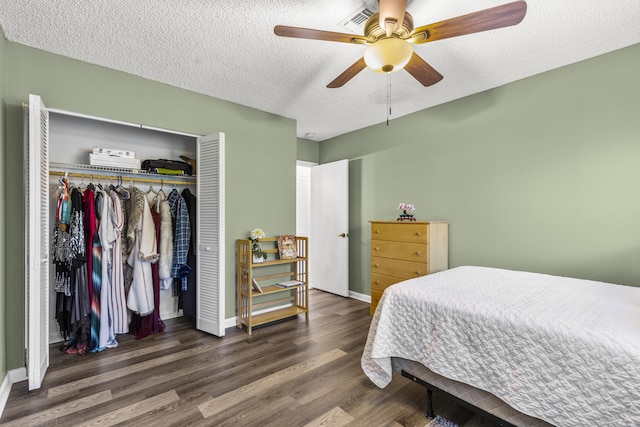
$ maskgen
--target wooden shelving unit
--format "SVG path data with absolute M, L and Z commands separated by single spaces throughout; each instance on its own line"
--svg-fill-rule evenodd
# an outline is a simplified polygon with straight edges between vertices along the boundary
M 250 336 L 253 327 L 279 320 L 296 316 L 303 313 L 308 321 L 308 238 L 296 235 L 297 259 L 279 259 L 276 237 L 265 238 L 260 240 L 262 250 L 268 254 L 268 259 L 260 263 L 253 263 L 251 248 L 251 241 L 247 239 L 237 240 L 236 250 L 237 260 L 237 327 L 241 328 L 245 325 Z M 297 280 L 304 284 L 289 288 L 276 287 L 276 283 L 290 280 Z M 253 282 L 255 278 L 263 292 L 253 290 Z

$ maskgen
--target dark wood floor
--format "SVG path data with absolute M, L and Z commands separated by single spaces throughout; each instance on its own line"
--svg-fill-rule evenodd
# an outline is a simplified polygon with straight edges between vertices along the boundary
M 26 382 L 14 384 L 0 423 L 4 425 L 70 426 L 74 425 L 229 426 L 424 426 L 430 421 L 423 416 L 426 393 L 422 387 L 398 375 L 386 389 L 379 389 L 370 382 L 360 369 L 360 359 L 370 323 L 369 307 L 366 303 L 313 290 L 310 295 L 310 313 L 308 323 L 303 316 L 254 330 L 252 337 L 237 328 L 228 328 L 223 339 L 197 331 L 184 319 L 169 319 L 166 332 L 138 340 L 126 335 L 119 336 L 119 346 L 97 354 L 67 355 L 54 344 L 51 349 L 51 363 L 41 389 L 28 393 Z M 493 426 L 436 393 L 434 400 L 436 412 L 463 427 Z

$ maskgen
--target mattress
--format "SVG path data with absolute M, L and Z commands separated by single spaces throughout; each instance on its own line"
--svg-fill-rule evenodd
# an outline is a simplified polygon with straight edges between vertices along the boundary
M 464 266 L 402 282 L 387 288 L 373 317 L 361 362 L 364 372 L 378 387 L 384 387 L 391 381 L 393 369 L 399 370 L 398 358 L 416 361 L 438 374 L 489 392 L 519 411 L 558 426 L 582 426 L 587 425 L 640 426 L 640 288 L 557 276 L 490 268 Z

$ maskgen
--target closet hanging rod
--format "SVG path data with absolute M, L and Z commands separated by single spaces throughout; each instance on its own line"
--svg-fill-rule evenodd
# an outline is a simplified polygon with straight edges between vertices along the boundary
M 155 183 L 171 185 L 196 185 L 196 181 L 180 180 L 170 180 L 155 178 L 127 177 L 97 173 L 78 173 L 72 172 L 50 171 L 48 175 L 62 176 L 91 179 L 95 178 L 108 179 L 119 179 L 123 184 L 129 181 L 134 182 Z

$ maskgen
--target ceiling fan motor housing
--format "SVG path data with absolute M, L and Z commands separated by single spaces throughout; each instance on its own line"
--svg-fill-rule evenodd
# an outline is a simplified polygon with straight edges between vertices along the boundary
M 374 42 L 387 36 L 386 29 L 381 27 L 379 23 L 379 14 L 377 13 L 369 17 L 364 26 L 364 33 L 367 38 Z M 391 37 L 398 37 L 403 39 L 408 38 L 414 27 L 413 19 L 410 13 L 406 12 L 401 26 L 397 26 Z

